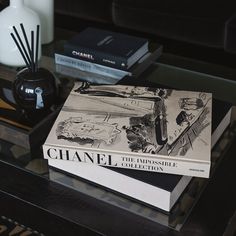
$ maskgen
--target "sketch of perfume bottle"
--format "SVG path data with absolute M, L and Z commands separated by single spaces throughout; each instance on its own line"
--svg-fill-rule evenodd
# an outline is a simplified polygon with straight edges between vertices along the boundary
M 156 138 L 157 142 L 159 145 L 163 145 L 167 143 L 168 139 L 167 130 L 167 122 L 165 116 L 162 115 L 164 114 L 160 114 L 156 119 L 155 121 L 156 131 Z
M 156 136 L 156 140 L 159 145 L 163 145 L 167 143 L 168 140 L 167 127 L 166 112 L 164 102 L 165 101 L 161 100 L 159 102 L 158 109 L 158 113 L 155 120 L 155 126 Z

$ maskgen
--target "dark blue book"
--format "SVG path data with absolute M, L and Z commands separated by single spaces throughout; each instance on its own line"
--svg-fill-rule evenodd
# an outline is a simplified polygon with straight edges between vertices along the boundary
M 83 31 L 70 40 L 65 43 L 64 48 L 64 53 L 68 56 L 87 61 L 108 66 L 119 69 L 127 70 L 133 65 L 142 57 L 148 52 L 148 40 L 144 38 L 132 36 L 120 33 L 104 30 L 93 28 L 88 28 Z

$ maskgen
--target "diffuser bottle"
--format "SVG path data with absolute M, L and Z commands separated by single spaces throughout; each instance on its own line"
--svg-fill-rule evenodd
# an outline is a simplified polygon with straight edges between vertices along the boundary
M 25 66 L 25 63 L 19 51 L 11 37 L 11 33 L 13 32 L 13 26 L 19 29 L 21 23 L 23 24 L 28 38 L 30 39 L 32 30 L 35 30 L 37 25 L 40 25 L 40 19 L 37 13 L 25 6 L 23 0 L 10 0 L 10 5 L 2 11 L 0 13 L 0 36 L 1 34 L 0 41 L 0 63 L 8 65 L 17 67 L 21 66 Z M 40 59 L 41 54 L 41 46 L 38 55 Z M 23 37 L 22 33 L 20 33 L 20 37 Z M 39 45 L 41 45 L 41 36 L 40 41 Z
M 38 54 L 40 46 L 39 42 L 40 34 L 40 25 L 36 25 L 36 30 L 31 30 L 30 35 L 30 41 L 22 22 L 20 25 L 21 30 L 19 31 L 13 25 L 13 30 L 14 32 L 10 34 L 12 38 L 24 61 L 26 68 L 22 69 L 17 75 L 15 81 L 13 82 L 12 89 L 14 97 L 19 109 L 20 109 L 27 119 L 37 121 L 41 119 L 45 116 L 50 113 L 51 108 L 54 104 L 57 95 L 55 79 L 54 75 L 46 69 L 39 67 Z M 20 32 L 24 35 L 20 37 Z
M 55 103 L 56 95 L 57 97 L 55 78 L 51 72 L 44 68 L 40 68 L 35 72 L 30 71 L 29 69 L 25 68 L 17 74 L 16 78 L 13 84 L 13 94 L 17 104 L 21 109 L 29 115 L 35 114 L 37 117 L 39 114 L 43 114 L 49 110 L 51 106 Z

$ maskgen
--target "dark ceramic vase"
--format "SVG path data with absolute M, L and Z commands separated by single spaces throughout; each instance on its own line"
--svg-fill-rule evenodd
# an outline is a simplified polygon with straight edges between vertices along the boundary
M 42 114 L 48 111 L 52 106 L 55 102 L 57 94 L 55 79 L 54 75 L 49 71 L 43 68 L 39 68 L 37 72 L 32 72 L 27 69 L 24 69 L 18 73 L 15 80 L 13 84 L 13 94 L 16 102 L 20 109 L 26 114 L 31 115 L 37 116 L 38 114 Z

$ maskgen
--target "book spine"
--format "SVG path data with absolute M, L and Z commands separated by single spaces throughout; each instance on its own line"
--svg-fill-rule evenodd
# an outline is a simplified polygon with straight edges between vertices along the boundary
M 78 59 L 67 56 L 60 54 L 55 54 L 55 63 L 61 65 L 66 66 L 72 68 L 79 69 L 79 70 L 97 74 L 110 77 L 116 79 L 120 79 L 127 75 L 131 75 L 131 73 L 113 68 L 111 68 L 101 65 Z
M 57 146 L 52 146 L 45 144 L 43 146 L 44 159 L 53 159 L 81 162 L 110 167 L 115 167 L 119 168 L 132 169 L 144 171 L 156 172 L 174 174 L 184 175 L 191 176 L 208 178 L 210 173 L 210 163 L 204 162 L 193 162 L 182 160 L 176 160 L 166 158 L 158 157 L 143 157 L 136 155 L 125 155 L 115 153 L 107 152 L 99 152 L 91 150 L 87 150 L 71 148 L 65 148 Z
M 66 43 L 64 46 L 64 53 L 68 56 L 82 60 L 88 61 L 94 63 L 103 65 L 122 70 L 126 70 L 128 69 L 127 60 L 128 59 L 124 58 L 110 54 L 107 54 L 100 51 L 95 51 L 91 49 L 84 47 L 80 47 L 77 45 L 73 45 Z
M 78 70 L 77 69 L 62 65 L 56 64 L 56 72 L 76 79 L 80 79 L 80 80 L 89 82 L 93 84 L 115 84 L 120 80 L 118 79 L 100 75 L 95 73 L 86 72 Z

